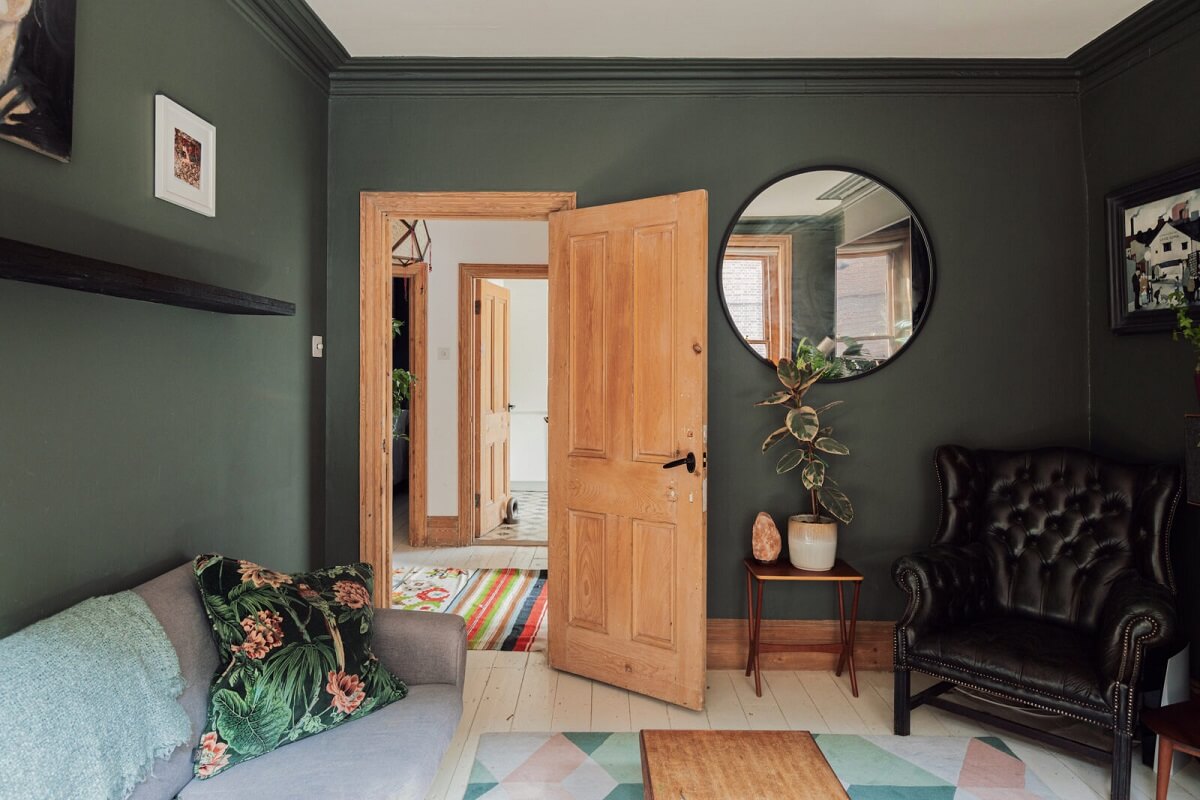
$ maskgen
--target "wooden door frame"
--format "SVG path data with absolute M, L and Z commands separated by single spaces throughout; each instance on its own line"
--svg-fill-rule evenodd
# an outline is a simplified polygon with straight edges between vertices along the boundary
M 427 318 L 428 264 L 422 262 L 406 266 L 391 265 L 392 288 L 396 279 L 410 279 L 409 361 L 412 374 L 419 377 L 411 385 L 409 404 L 410 417 L 409 422 L 408 492 L 409 496 L 409 543 L 423 542 L 426 536 L 427 482 L 427 388 L 424 377 L 428 375 Z M 394 439 L 389 439 L 389 446 L 394 445 Z M 395 480 L 393 474 L 388 482 Z M 389 457 L 389 468 L 393 463 Z
M 376 576 L 373 599 L 376 606 L 387 607 L 390 603 L 390 579 L 392 564 L 391 428 L 390 358 L 392 279 L 390 219 L 497 220 L 548 220 L 550 213 L 576 208 L 575 192 L 389 192 L 367 191 L 360 193 L 359 428 L 360 560 L 372 564 Z M 424 431 L 426 419 L 412 419 L 410 428 Z M 416 459 L 416 442 L 411 442 L 410 453 Z
M 458 439 L 459 443 L 458 476 L 458 543 L 465 546 L 474 543 L 477 517 L 475 502 L 478 478 L 479 427 L 476 410 L 478 406 L 478 388 L 476 380 L 476 354 L 478 350 L 474 305 L 478 299 L 476 280 L 481 279 L 549 279 L 548 264 L 487 264 L 461 263 L 459 267 L 458 302 Z M 471 443 L 469 448 L 462 443 Z

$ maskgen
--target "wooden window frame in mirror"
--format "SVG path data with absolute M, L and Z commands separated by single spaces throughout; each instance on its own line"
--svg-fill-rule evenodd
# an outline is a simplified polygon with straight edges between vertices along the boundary
M 763 290 L 763 311 L 765 340 L 746 341 L 750 344 L 763 343 L 767 352 L 767 357 L 776 361 L 782 358 L 791 356 L 792 345 L 791 328 L 792 303 L 791 296 L 792 268 L 792 242 L 790 236 L 782 235 L 735 234 L 730 236 L 722 257 L 723 262 L 731 257 L 761 259 L 764 271 Z

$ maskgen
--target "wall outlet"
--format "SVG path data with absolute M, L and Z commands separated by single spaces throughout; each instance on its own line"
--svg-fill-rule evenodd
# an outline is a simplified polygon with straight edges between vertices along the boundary
M 450 348 L 446 347 L 439 347 L 436 351 L 437 360 L 442 361 L 446 361 L 450 360 Z
M 322 336 L 312 336 L 312 358 L 323 358 L 324 352 L 324 344 Z

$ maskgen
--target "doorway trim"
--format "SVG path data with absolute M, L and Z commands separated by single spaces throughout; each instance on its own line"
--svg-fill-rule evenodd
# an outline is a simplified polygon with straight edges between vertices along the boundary
M 423 546 L 427 537 L 426 521 L 427 503 L 427 390 L 425 382 L 419 379 L 412 382 L 409 403 L 409 444 L 408 470 L 409 518 L 408 522 L 409 542 L 412 546 Z M 409 346 L 409 362 L 413 376 L 426 376 L 428 358 L 427 343 L 427 294 L 429 265 L 423 262 L 406 266 L 392 265 L 390 287 L 394 287 L 395 279 L 408 280 L 410 293 Z M 389 446 L 394 446 L 394 438 L 389 440 Z M 389 455 L 389 466 L 393 463 Z
M 478 387 L 476 383 L 476 354 L 478 350 L 475 320 L 475 304 L 478 299 L 477 279 L 549 279 L 548 264 L 479 264 L 461 263 L 459 267 L 458 296 L 458 436 L 459 448 L 458 471 L 458 542 L 463 546 L 474 543 L 477 514 L 474 498 L 478 492 L 478 472 L 477 455 L 479 451 L 477 410 L 478 406 Z
M 388 192 L 368 191 L 360 193 L 359 427 L 360 560 L 371 564 L 375 572 L 373 603 L 380 608 L 389 606 L 392 549 L 391 436 L 390 370 L 389 366 L 392 286 L 390 219 L 445 219 L 548 220 L 550 214 L 576 208 L 575 192 Z M 413 430 L 426 428 L 426 419 L 410 421 Z M 410 443 L 414 460 L 417 456 L 415 443 Z

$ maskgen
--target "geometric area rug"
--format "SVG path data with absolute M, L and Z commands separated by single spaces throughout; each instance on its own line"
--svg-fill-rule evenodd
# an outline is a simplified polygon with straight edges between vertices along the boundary
M 547 571 L 509 568 L 471 570 L 455 568 L 419 566 L 399 566 L 392 576 L 391 604 L 393 608 L 456 614 L 465 619 L 468 649 L 525 652 L 546 649 Z
M 997 737 L 908 737 L 817 734 L 814 738 L 852 800 L 1057 800 L 1038 777 Z M 638 733 L 498 733 L 482 734 L 464 800 L 524 800 L 528 798 L 562 798 L 566 800 L 639 800 L 643 797 Z

